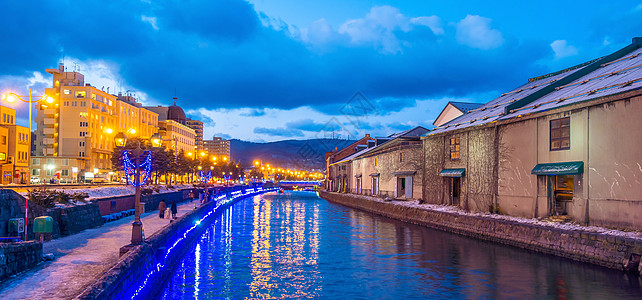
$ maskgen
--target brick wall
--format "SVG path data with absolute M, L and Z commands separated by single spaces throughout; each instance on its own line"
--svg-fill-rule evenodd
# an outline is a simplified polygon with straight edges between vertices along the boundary
M 7 244 L 0 244 L 0 280 L 6 279 L 10 276 L 35 266 L 42 261 L 42 243 L 34 241 L 30 241 L 28 242 L 23 242 Z
M 398 205 L 393 202 L 385 202 L 373 201 L 366 198 L 334 193 L 320 192 L 320 196 L 326 200 L 369 212 L 375 214 L 458 234 L 563 257 L 615 269 L 621 269 L 623 263 L 633 253 L 642 255 L 642 240 L 586 231 L 572 230 L 566 230 L 534 224 L 520 223 L 515 221 L 487 218 L 478 216 L 469 216 L 448 212 L 443 212 Z

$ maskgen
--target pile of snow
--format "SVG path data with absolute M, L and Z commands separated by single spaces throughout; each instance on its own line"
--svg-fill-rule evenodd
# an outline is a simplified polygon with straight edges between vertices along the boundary
M 64 189 L 58 190 L 69 194 L 80 193 L 87 193 L 89 197 L 88 196 L 87 200 L 94 200 L 104 198 L 120 196 L 131 195 L 135 194 L 135 187 L 128 185 L 124 186 L 118 185 L 120 186 L 105 186 L 89 188 L 68 189 Z M 142 188 L 150 188 L 153 190 L 153 194 L 156 194 L 156 188 L 159 194 L 166 193 L 175 192 L 182 189 L 189 188 L 193 187 L 190 185 L 180 185 L 172 186 L 171 189 L 164 185 L 160 185 L 156 186 L 146 186 Z
M 70 195 L 86 193 L 88 196 L 85 201 L 121 196 L 131 195 L 135 195 L 135 187 L 128 185 L 110 185 L 108 186 L 86 187 L 77 187 L 79 188 L 72 187 L 64 189 L 58 188 L 47 189 L 49 190 L 62 192 Z M 157 188 L 159 194 L 179 191 L 179 190 L 194 187 L 191 185 L 177 185 L 170 187 L 163 185 L 156 186 L 145 186 L 144 189 L 151 188 L 153 192 L 151 193 L 156 194 Z M 70 200 L 72 205 L 82 205 L 87 203 L 80 201 Z M 24 197 L 28 197 L 28 190 L 21 190 L 17 192 Z M 55 207 L 65 207 L 69 205 L 57 203 Z

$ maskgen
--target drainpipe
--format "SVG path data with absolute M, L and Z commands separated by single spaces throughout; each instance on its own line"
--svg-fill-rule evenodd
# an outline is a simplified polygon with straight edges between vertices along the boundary
M 590 167 L 589 169 L 590 163 L 590 108 L 589 106 L 587 109 L 587 141 L 586 145 L 587 149 L 586 168 L 585 167 L 586 173 L 585 171 L 586 177 L 586 181 L 583 185 L 586 187 L 586 191 L 585 214 L 585 225 L 589 225 L 590 221 L 589 208 L 590 190 L 589 179 Z

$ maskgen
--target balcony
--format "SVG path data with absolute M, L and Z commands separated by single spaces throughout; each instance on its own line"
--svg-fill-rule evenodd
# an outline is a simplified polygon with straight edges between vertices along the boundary
M 55 129 L 53 128 L 44 128 L 43 131 L 44 134 L 47 135 L 54 135 L 55 133 Z
M 43 141 L 44 144 L 47 145 L 53 145 L 55 143 L 55 139 L 53 138 L 44 138 Z
M 48 115 L 47 116 L 51 115 L 55 115 L 56 111 L 55 109 L 44 109 L 44 115 Z
M 44 124 L 47 125 L 54 125 L 56 123 L 54 118 L 44 118 L 43 121 Z

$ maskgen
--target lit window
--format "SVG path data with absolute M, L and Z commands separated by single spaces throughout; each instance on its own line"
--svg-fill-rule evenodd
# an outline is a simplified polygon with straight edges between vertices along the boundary
M 66 95 L 67 95 L 71 94 L 71 90 L 66 89 L 62 91 L 64 92 L 63 93 Z
M 86 96 L 86 92 L 84 91 L 78 91 L 75 93 L 75 97 L 78 98 L 85 98 Z
M 459 160 L 460 158 L 460 137 L 456 137 L 454 138 L 450 138 L 450 156 L 451 160 Z

